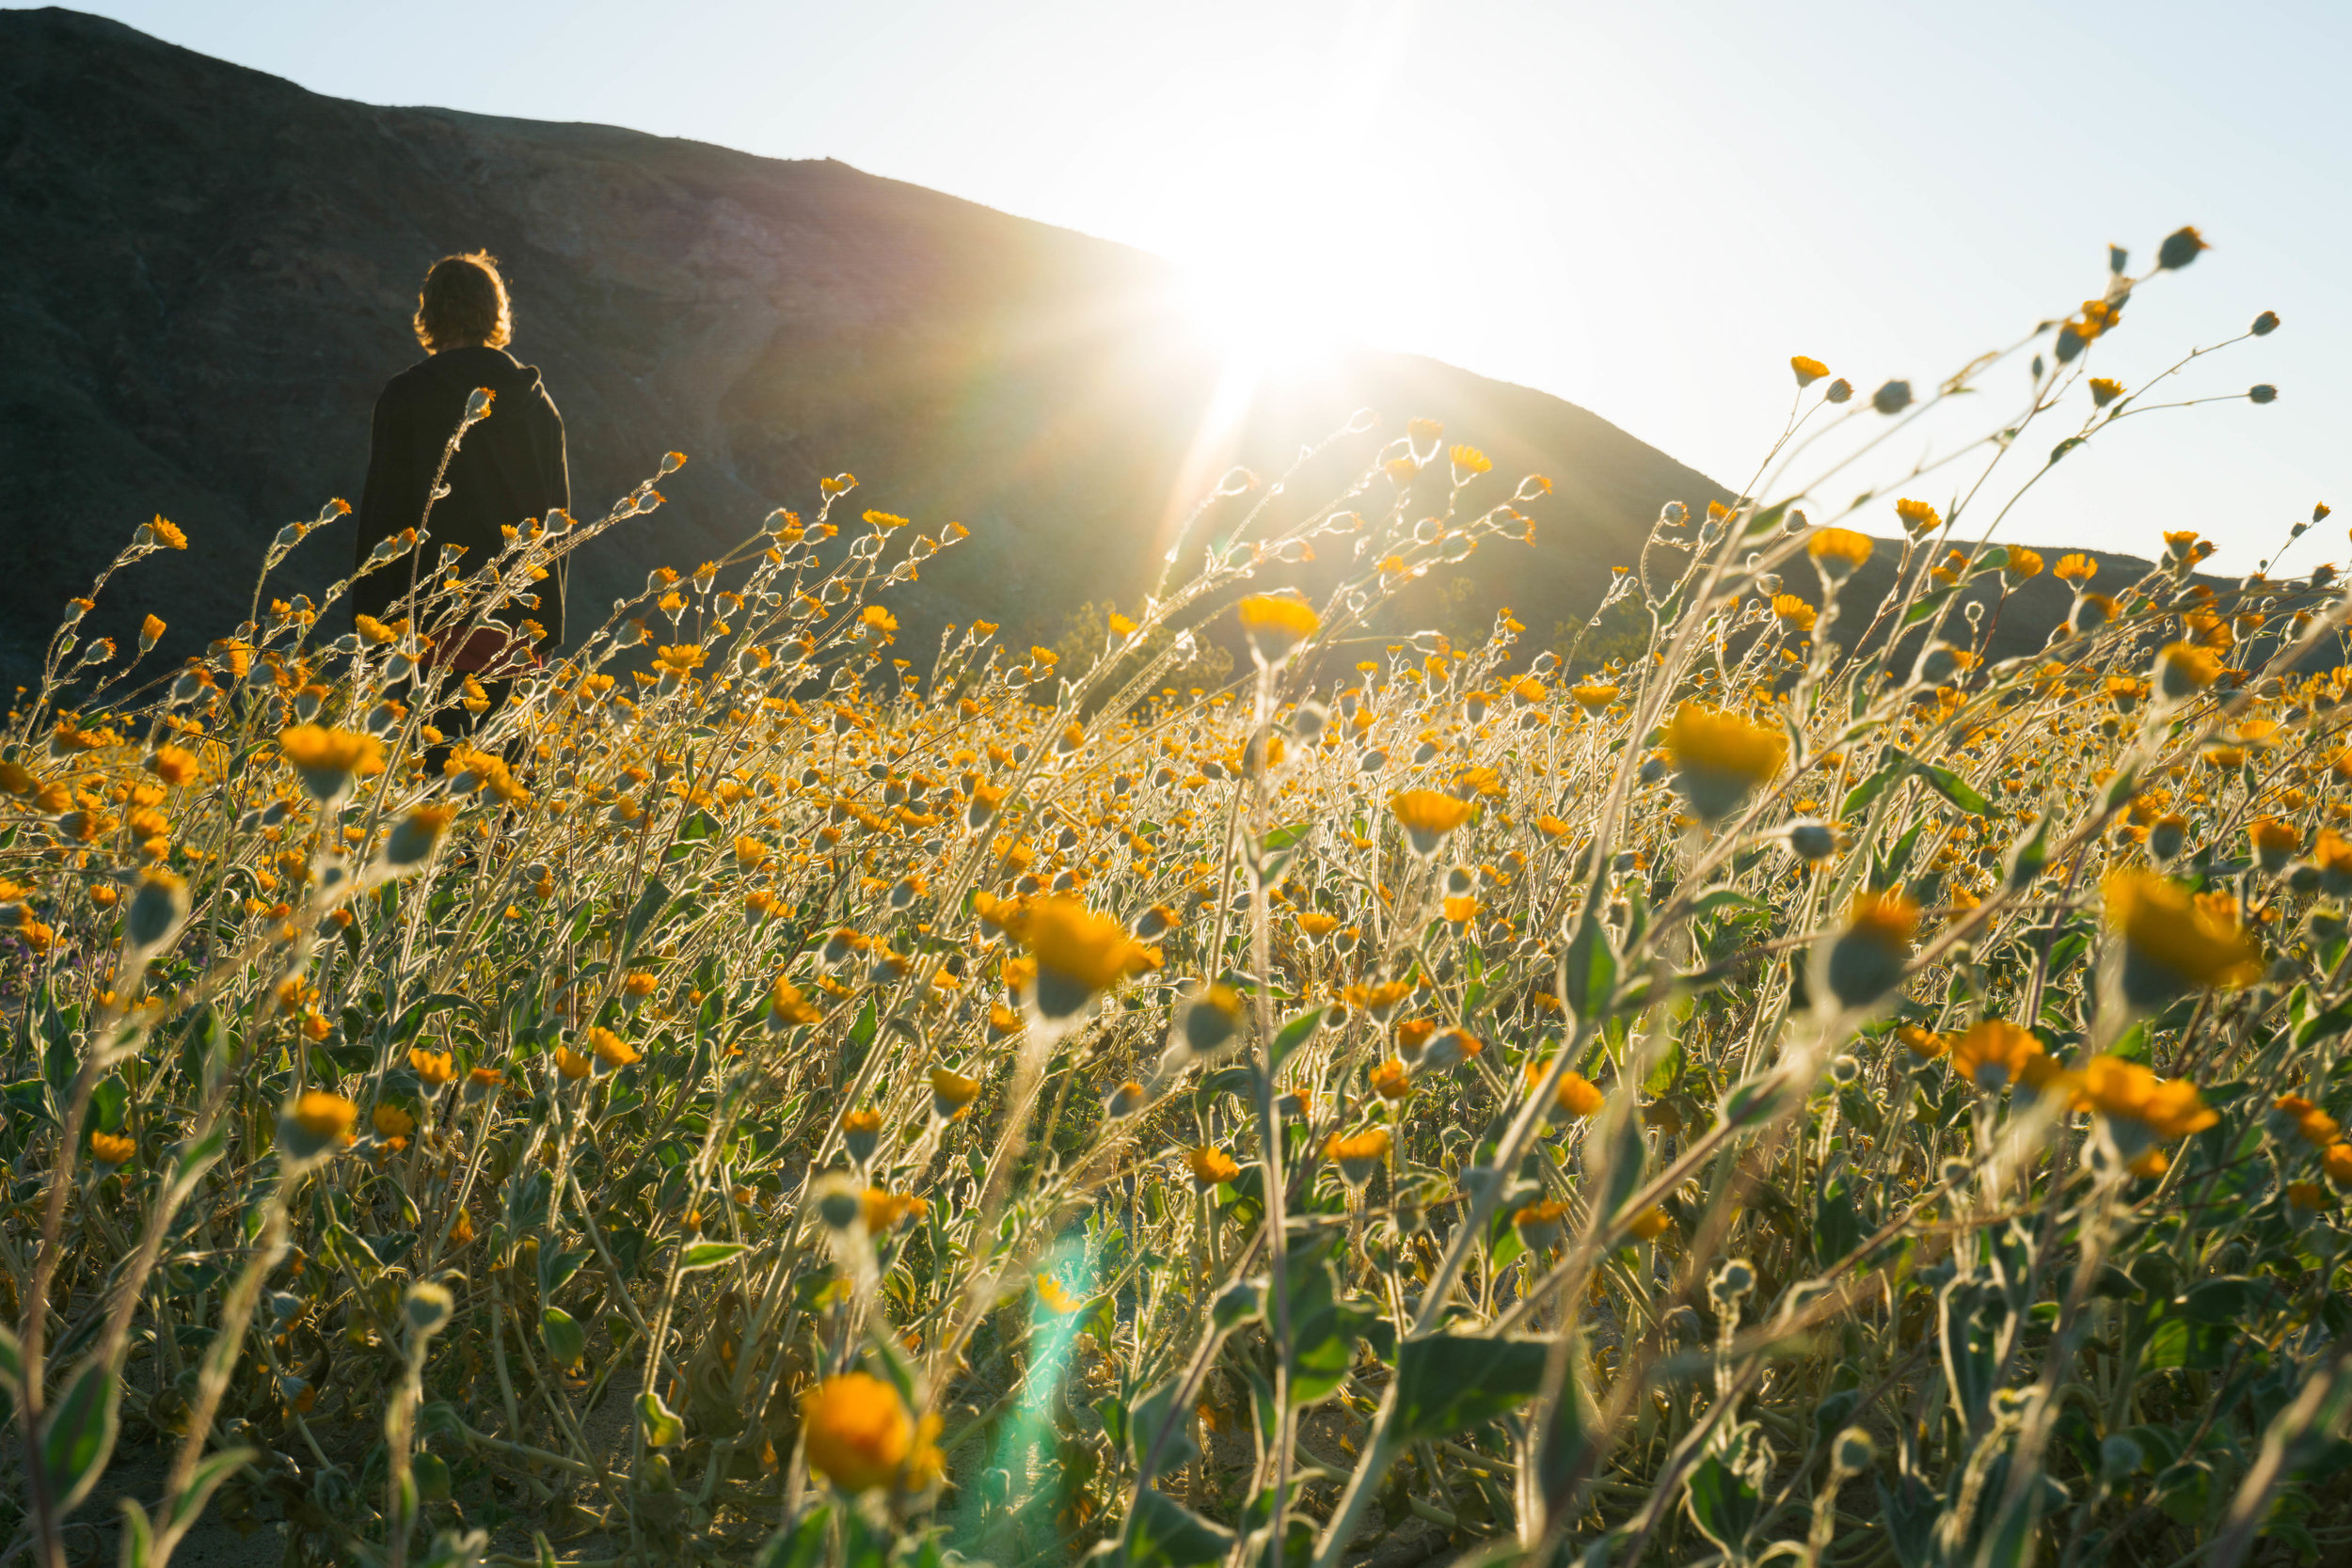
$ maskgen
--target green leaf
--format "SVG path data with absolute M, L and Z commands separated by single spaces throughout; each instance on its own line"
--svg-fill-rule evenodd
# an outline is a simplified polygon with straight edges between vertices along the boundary
M 1862 1392 L 1859 1387 L 1849 1387 L 1831 1391 L 1823 1397 L 1814 1410 L 1811 1422 L 1816 1444 L 1827 1445 L 1838 1430 L 1847 1425 L 1853 1411 L 1859 1403 Z
M 1300 1013 L 1284 1022 L 1274 1039 L 1270 1053 L 1272 1069 L 1278 1071 L 1287 1056 L 1308 1042 L 1319 1029 L 1328 1010 L 1320 1005 Z
M 226 1271 L 222 1266 L 191 1258 L 167 1259 L 160 1270 L 167 1291 L 173 1296 L 186 1296 L 213 1288 L 225 1276 Z
M 2048 859 L 2049 815 L 2044 814 L 2037 816 L 2032 833 L 2019 840 L 2013 847 L 2007 863 L 2008 886 L 2014 891 L 2023 891 L 2040 875 Z
M 1152 1476 L 1181 1468 L 1199 1456 L 1200 1450 L 1192 1433 L 1194 1415 L 1190 1409 L 1176 1409 L 1175 1400 L 1183 1380 L 1181 1372 L 1163 1382 L 1133 1404 L 1126 1433 L 1130 1457 L 1137 1471 L 1139 1482 L 1148 1484 Z M 1156 1460 L 1147 1466 L 1156 1443 L 1158 1450 Z
M 1240 1370 L 1251 1394 L 1251 1409 L 1255 1418 L 1256 1436 L 1260 1451 L 1264 1452 L 1274 1442 L 1278 1424 L 1274 1388 L 1267 1375 L 1252 1363 L 1245 1361 L 1240 1364 Z
M 120 1541 L 119 1560 L 121 1568 L 148 1568 L 152 1561 L 153 1528 L 145 1507 L 135 1498 L 127 1496 L 117 1498 L 123 1519 L 123 1534 Z
M 429 1451 L 421 1451 L 413 1456 L 411 1464 L 411 1484 L 418 1497 L 427 1502 L 446 1502 L 450 1497 L 453 1480 L 449 1465 L 439 1455 Z M 428 1559 L 426 1568 L 434 1568 L 435 1560 Z M 444 1557 L 443 1560 L 449 1560 L 454 1568 L 454 1560 Z
M 1264 1286 L 1261 1279 L 1246 1279 L 1230 1286 L 1215 1299 L 1212 1308 L 1212 1324 L 1216 1333 L 1223 1334 L 1260 1317 L 1263 1307 Z
M 1911 859 L 1928 824 L 1924 816 L 1903 833 L 1889 851 L 1884 861 L 1874 864 L 1872 874 L 1873 884 L 1880 887 L 1889 887 L 1897 884 L 1903 879 Z
M 1304 842 L 1312 830 L 1312 822 L 1298 822 L 1274 829 L 1266 834 L 1263 842 L 1263 848 L 1267 851 L 1286 850 L 1295 848 Z
M 2144 1366 L 2151 1370 L 2212 1370 L 2221 1367 L 2235 1329 L 2229 1325 L 2195 1322 L 2184 1316 L 2169 1317 L 2151 1334 Z
M 2191 1288 L 2173 1308 L 2178 1314 L 2198 1324 L 2217 1325 L 2249 1321 L 2270 1302 L 2273 1291 L 2265 1282 L 2243 1277 L 2223 1277 L 2204 1281 Z
M 1395 1424 L 1390 1441 L 1399 1444 L 1445 1438 L 1509 1412 L 1540 1389 L 1549 1352 L 1544 1340 L 1438 1335 L 1403 1342 L 1399 1352 Z
M 1294 1247 L 1289 1261 L 1288 1314 L 1291 1346 L 1290 1399 L 1295 1405 L 1314 1402 L 1332 1393 L 1348 1375 L 1356 1343 L 1380 1316 L 1376 1307 L 1340 1300 L 1328 1258 L 1329 1239 Z M 1269 1326 L 1275 1319 L 1271 1301 L 1265 1312 Z
M 585 1331 L 569 1315 L 558 1307 L 549 1307 L 543 1309 L 540 1324 L 542 1338 L 551 1358 L 561 1366 L 577 1367 L 584 1356 L 586 1346 Z
M 8 1117 L 29 1123 L 38 1122 L 55 1126 L 58 1122 L 53 1107 L 51 1090 L 43 1079 L 35 1077 L 0 1087 L 0 1103 L 5 1103 Z
M 1722 1120 L 1734 1127 L 1758 1124 L 1774 1115 L 1787 1104 L 1790 1087 L 1785 1075 L 1775 1069 L 1742 1081 L 1726 1093 L 1723 1102 Z
M 1817 1260 L 1824 1266 L 1839 1261 L 1866 1238 L 1867 1230 L 1851 1188 L 1851 1173 L 1842 1169 L 1818 1186 L 1815 1204 L 1814 1243 Z
M 1194 1091 L 1193 1099 L 1196 1106 L 1203 1110 L 1220 1094 L 1245 1095 L 1252 1091 L 1256 1079 L 1255 1065 L 1244 1063 L 1224 1067 L 1203 1075 Z
M 40 1457 L 55 1515 L 61 1518 L 86 1497 L 102 1475 L 117 1437 L 119 1382 L 113 1367 L 95 1359 L 85 1364 L 40 1422 Z
M 1936 792 L 1957 808 L 1979 816 L 1990 816 L 1992 809 L 1989 800 L 1953 770 L 1913 758 L 1911 765 L 1915 772 Z
M 481 1009 L 469 998 L 456 992 L 436 992 L 425 997 L 405 1009 L 393 1028 L 391 1037 L 395 1042 L 411 1040 L 419 1034 L 424 1022 L 436 1014 L 446 1010 L 456 1009 L 481 1016 Z
M 1590 1018 L 1605 1012 L 1615 984 L 1617 965 L 1595 898 L 1589 898 L 1575 933 L 1559 963 L 1560 995 L 1572 1013 L 1579 1018 Z
M 543 1247 L 540 1253 L 540 1291 L 543 1299 L 554 1295 L 595 1253 L 593 1248 L 577 1248 L 559 1251 Z
M 1702 918 L 1726 909 L 1734 909 L 1750 913 L 1770 914 L 1770 906 L 1761 900 L 1732 888 L 1718 888 L 1708 892 L 1694 902 L 1691 911 L 1692 919 Z
M 1728 1552 L 1735 1551 L 1754 1528 L 1760 1512 L 1761 1495 L 1754 1481 L 1719 1456 L 1711 1455 L 1694 1469 L 1688 1483 L 1687 1501 L 1693 1523 L 1709 1540 Z
M 2179 1525 L 2195 1526 L 2206 1516 L 2214 1481 L 2212 1468 L 2199 1461 L 2185 1460 L 2160 1474 L 2155 1480 L 2155 1497 L 2161 1510 Z
M 625 961 L 647 927 L 668 903 L 671 895 L 669 888 L 657 875 L 649 879 L 627 917 L 620 961 Z
M 1233 1532 L 1193 1513 L 1147 1484 L 1137 1494 L 1127 1561 L 1154 1568 L 1199 1568 L 1202 1565 L 1223 1561 L 1233 1546 Z
M 184 1183 L 219 1158 L 225 1148 L 228 1130 L 226 1124 L 217 1124 L 202 1139 L 177 1146 L 173 1175 L 174 1183 Z
M 1954 591 L 1954 586 L 1944 586 L 1920 595 L 1904 614 L 1901 625 L 1905 628 L 1915 626 L 1935 614 L 1948 599 Z
M 1906 772 L 1914 773 L 1957 808 L 1979 816 L 1989 815 L 1993 809 L 1986 798 L 1954 771 L 1917 757 L 1899 748 L 1889 746 L 1886 752 L 1890 760 L 1887 765 L 1851 790 L 1843 803 L 1841 815 L 1851 815 L 1863 809 Z
M 206 1456 L 194 1469 L 184 1489 L 175 1500 L 170 1512 L 168 1528 L 175 1532 L 183 1531 L 195 1521 L 215 1490 L 236 1471 L 257 1457 L 257 1449 L 239 1447 L 222 1449 Z
M 1926 1488 L 1917 1476 L 1903 1477 L 1891 1491 L 1883 1476 L 1875 1480 L 1888 1538 L 1900 1568 L 1925 1568 L 1943 1560 L 1936 1547 L 1936 1532 L 1941 1514 L 1941 1500 Z
M 1899 764 L 1883 768 L 1851 788 L 1841 803 L 1839 815 L 1843 816 L 1857 816 L 1901 776 L 1902 769 Z
M 716 1266 L 752 1250 L 747 1243 L 707 1242 L 693 1244 L 685 1249 L 679 1260 L 679 1273 L 691 1272 Z
M 796 1523 L 778 1529 L 757 1552 L 752 1568 L 822 1568 L 827 1561 L 831 1514 L 830 1506 L 820 1505 Z
M 2294 1038 L 2295 1050 L 2299 1053 L 2317 1042 L 2341 1034 L 2352 1026 L 2352 1002 L 2345 1002 L 2329 1008 L 2306 1021 L 2296 1029 Z
M 683 1422 L 664 1402 L 657 1392 L 648 1389 L 637 1395 L 636 1405 L 645 1442 L 650 1449 L 663 1449 L 682 1440 L 684 1433 Z
M 1677 1033 L 1671 1039 L 1666 1050 L 1661 1053 L 1643 1084 L 1644 1092 L 1653 1097 L 1667 1094 L 1682 1077 L 1687 1064 L 1685 1046 L 1680 1034 Z
M 1571 1339 L 1565 1377 L 1558 1399 L 1546 1418 L 1540 1411 L 1532 1414 L 1531 1424 L 1538 1424 L 1536 1461 L 1537 1479 L 1546 1497 L 1559 1497 L 1573 1477 L 1584 1472 L 1596 1457 L 1593 1452 L 1599 1428 L 1597 1414 L 1577 1370 L 1582 1358 L 1581 1340 Z
M 111 1133 L 119 1132 L 123 1124 L 129 1100 L 129 1088 L 119 1074 L 111 1074 L 95 1086 L 91 1096 L 90 1110 L 96 1130 Z
M 1092 1407 L 1102 1419 L 1104 1433 L 1116 1451 L 1124 1453 L 1132 1448 L 1132 1440 L 1129 1429 L 1130 1414 L 1125 1401 L 1117 1394 L 1111 1394 L 1094 1402 Z
M 2150 1063 L 2152 1039 L 2148 1021 L 2141 1020 L 2137 1022 L 2109 1045 L 2106 1053 L 2122 1060 L 2139 1063 L 2145 1065 Z

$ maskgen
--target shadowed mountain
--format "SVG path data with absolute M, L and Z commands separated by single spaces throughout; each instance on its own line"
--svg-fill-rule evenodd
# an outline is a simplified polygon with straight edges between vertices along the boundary
M 374 395 L 420 354 L 406 323 L 423 269 L 441 253 L 482 246 L 501 257 L 516 292 L 516 356 L 540 367 L 568 425 L 576 515 L 596 516 L 677 447 L 693 461 L 661 485 L 669 503 L 585 551 L 571 569 L 575 637 L 660 563 L 690 568 L 742 538 L 771 506 L 813 507 L 819 476 L 857 473 L 855 502 L 975 532 L 891 601 L 917 657 L 942 624 L 984 617 L 1049 640 L 1066 610 L 1091 597 L 1134 602 L 1150 584 L 1171 525 L 1232 462 L 1272 476 L 1365 406 L 1389 436 L 1421 414 L 1492 455 L 1491 500 L 1529 471 L 1552 478 L 1534 546 L 1491 545 L 1471 561 L 1454 624 L 1475 625 L 1510 604 L 1541 640 L 1592 610 L 1613 562 L 1629 562 L 1661 503 L 1728 498 L 1707 478 L 1564 401 L 1412 356 L 1359 352 L 1308 378 L 1263 379 L 1216 423 L 1223 366 L 1185 324 L 1167 264 L 1138 252 L 829 162 L 778 161 L 633 131 L 340 102 L 70 10 L 0 11 L 0 528 L 13 568 L 0 583 L 0 677 L 26 682 L 63 608 L 151 514 L 172 518 L 193 542 L 118 578 L 87 625 L 123 639 L 151 610 L 171 624 L 160 658 L 183 657 L 244 620 L 264 545 L 283 524 L 359 491 Z M 271 591 L 317 594 L 350 567 L 347 521 L 299 548 Z M 1368 435 L 1291 488 L 1319 499 L 1373 452 Z M 2037 603 L 2003 626 L 2035 641 L 2055 617 Z

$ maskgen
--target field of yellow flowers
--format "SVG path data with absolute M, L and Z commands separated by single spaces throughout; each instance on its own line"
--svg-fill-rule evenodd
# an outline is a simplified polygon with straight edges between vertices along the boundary
M 2034 477 L 2165 392 L 2090 374 L 2135 289 L 2171 282 L 2203 243 L 2182 230 L 2149 268 L 1931 390 L 1857 388 L 1801 356 L 1786 433 L 1736 508 L 1668 509 L 1601 609 L 1648 618 L 1640 657 L 1594 670 L 1504 618 L 1469 648 L 1381 623 L 1395 590 L 1479 548 L 1523 548 L 1548 497 L 1427 422 L 1342 431 L 1371 455 L 1350 492 L 1287 523 L 1237 474 L 1238 528 L 1171 551 L 1157 592 L 1084 669 L 973 626 L 901 649 L 886 594 L 963 532 L 853 508 L 846 474 L 719 562 L 653 578 L 568 659 L 512 671 L 505 695 L 434 659 L 492 617 L 515 625 L 564 554 L 661 503 L 650 482 L 594 523 L 549 515 L 479 562 L 397 539 L 366 564 L 411 585 L 401 617 L 332 637 L 341 606 L 271 600 L 188 667 L 156 671 L 66 621 L 0 754 L 6 1398 L 17 1428 L 0 1560 L 161 1567 L 201 1518 L 280 1532 L 289 1563 L 1420 1563 L 1943 1568 L 2340 1562 L 2352 1553 L 2352 1305 L 2344 1289 L 2352 821 L 2342 593 L 2328 573 L 2215 585 L 2185 531 L 2134 581 L 1984 538 Z M 1874 448 L 2002 366 L 2031 388 L 1997 429 L 1844 506 Z M 2035 657 L 1982 657 L 2003 595 L 2047 569 L 2074 587 L 2072 618 Z M 1192 690 L 1204 616 L 1232 614 L 1251 657 L 1231 683 Z M 1273 586 L 1310 551 L 1348 563 L 1322 603 Z M 109 1460 L 159 1453 L 147 1492 L 101 1509 Z M 1901 561 L 1883 602 L 1846 591 L 1876 552 Z M 112 570 L 186 543 L 159 517 Z

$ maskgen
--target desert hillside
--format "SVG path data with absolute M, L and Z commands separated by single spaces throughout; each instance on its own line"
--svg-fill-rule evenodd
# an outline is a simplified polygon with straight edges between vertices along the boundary
M 1451 620 L 1470 626 L 1507 603 L 1542 637 L 1585 612 L 1664 500 L 1701 504 L 1722 487 L 1581 408 L 1423 358 L 1368 351 L 1305 379 L 1263 381 L 1231 438 L 1202 439 L 1221 368 L 1173 304 L 1168 268 L 1153 257 L 826 161 L 778 161 L 628 130 L 343 103 L 71 10 L 0 11 L 0 515 L 13 566 L 0 585 L 0 675 L 22 682 L 56 615 L 140 521 L 160 511 L 194 543 L 113 585 L 91 626 L 119 635 L 151 610 L 172 625 L 163 656 L 183 656 L 244 618 L 263 545 L 283 524 L 359 491 L 373 395 L 420 353 L 405 325 L 419 277 L 437 254 L 479 245 L 503 259 L 517 294 L 517 355 L 541 368 L 568 421 L 576 512 L 593 515 L 678 447 L 694 461 L 662 487 L 671 503 L 575 565 L 576 634 L 656 564 L 689 566 L 719 554 L 773 505 L 808 502 L 821 475 L 855 472 L 864 504 L 976 531 L 897 603 L 911 641 L 979 615 L 1048 639 L 1076 603 L 1144 591 L 1168 523 L 1229 461 L 1274 474 L 1358 409 L 1438 419 L 1493 455 L 1501 476 L 1542 471 L 1559 487 L 1540 512 L 1536 546 L 1482 555 Z M 305 546 L 278 590 L 318 593 L 348 562 L 333 537 Z M 2046 580 L 2010 610 L 2002 640 L 2038 638 L 2065 602 Z M 1358 441 L 1293 490 L 1321 498 L 1370 447 Z

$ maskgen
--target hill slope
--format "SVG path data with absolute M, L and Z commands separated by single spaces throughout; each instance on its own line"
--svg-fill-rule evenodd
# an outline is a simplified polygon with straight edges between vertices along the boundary
M 569 424 L 576 513 L 593 515 L 678 447 L 694 461 L 662 487 L 672 503 L 589 552 L 573 569 L 576 629 L 658 563 L 691 566 L 741 537 L 771 505 L 811 503 L 819 475 L 857 472 L 862 503 L 976 531 L 899 601 L 910 641 L 978 615 L 1048 637 L 1065 610 L 1092 596 L 1132 600 L 1148 584 L 1167 524 L 1231 461 L 1275 472 L 1359 408 L 1438 418 L 1493 454 L 1501 477 L 1540 470 L 1558 483 L 1534 546 L 1479 557 L 1469 617 L 1510 603 L 1538 633 L 1586 612 L 1663 501 L 1723 496 L 1706 478 L 1568 403 L 1415 356 L 1360 352 L 1311 380 L 1260 384 L 1232 438 L 1202 438 L 1221 367 L 1184 325 L 1166 263 L 1135 251 L 828 162 L 786 162 L 618 129 L 355 104 L 172 46 L 104 20 L 52 9 L 0 12 L 0 518 L 15 569 L 0 581 L 0 675 L 21 682 L 60 610 L 146 517 L 160 511 L 188 531 L 192 551 L 147 562 L 110 590 L 92 626 L 119 634 L 151 610 L 173 625 L 164 655 L 183 654 L 243 619 L 264 542 L 284 523 L 360 488 L 373 395 L 419 354 L 406 324 L 419 277 L 437 255 L 479 245 L 501 257 L 516 292 L 516 354 L 540 367 Z M 298 551 L 277 590 L 316 592 L 347 567 L 347 545 L 330 536 Z

